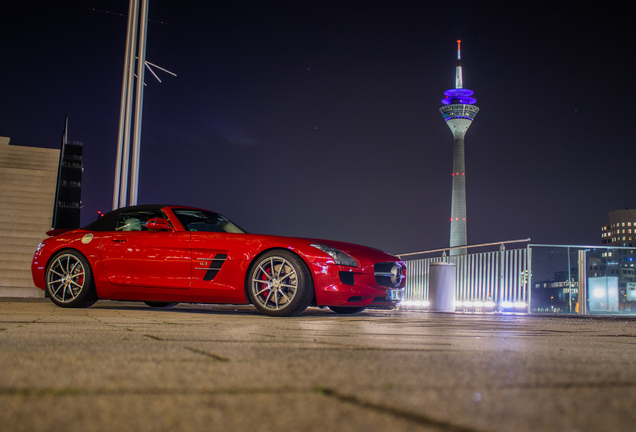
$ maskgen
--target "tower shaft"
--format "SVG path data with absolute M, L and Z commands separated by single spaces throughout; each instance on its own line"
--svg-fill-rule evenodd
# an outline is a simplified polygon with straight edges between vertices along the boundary
M 457 40 L 457 61 L 455 83 L 456 87 L 444 92 L 446 97 L 441 101 L 444 105 L 439 109 L 453 135 L 454 140 L 452 186 L 450 241 L 450 248 L 467 245 L 466 195 L 464 138 L 467 131 L 480 109 L 474 105 L 477 100 L 472 96 L 474 91 L 463 88 L 463 80 L 461 62 L 460 40 Z M 460 255 L 468 253 L 466 248 L 459 248 L 450 251 L 450 255 Z
M 466 205 L 466 188 L 465 165 L 464 138 L 466 132 L 472 121 L 464 119 L 451 119 L 447 123 L 453 134 L 454 141 L 453 160 L 452 187 L 451 212 L 450 243 L 450 247 L 462 246 L 467 244 Z M 450 255 L 457 255 L 466 254 L 466 249 L 455 249 L 450 251 Z

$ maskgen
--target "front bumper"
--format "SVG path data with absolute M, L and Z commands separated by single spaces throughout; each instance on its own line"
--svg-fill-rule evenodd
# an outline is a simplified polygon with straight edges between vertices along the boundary
M 404 279 L 400 281 L 397 286 L 386 287 L 380 285 L 374 271 L 374 262 L 365 266 L 355 267 L 350 267 L 327 264 L 320 265 L 314 264 L 312 268 L 317 306 L 340 306 L 386 308 L 394 308 L 404 297 Z

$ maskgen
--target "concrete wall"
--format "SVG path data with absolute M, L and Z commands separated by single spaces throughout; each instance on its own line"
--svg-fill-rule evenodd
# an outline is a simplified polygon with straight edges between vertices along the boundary
M 0 297 L 43 297 L 45 292 L 34 286 L 32 279 L 30 265 L 35 249 L 41 240 L 47 238 L 46 231 L 51 230 L 59 156 L 59 150 L 10 145 L 9 138 L 0 136 Z

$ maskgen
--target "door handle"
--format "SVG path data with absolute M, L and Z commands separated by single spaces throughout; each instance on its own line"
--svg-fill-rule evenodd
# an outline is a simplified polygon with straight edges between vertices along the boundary
M 114 237 L 110 240 L 113 242 L 122 243 L 124 243 L 128 240 L 124 237 Z

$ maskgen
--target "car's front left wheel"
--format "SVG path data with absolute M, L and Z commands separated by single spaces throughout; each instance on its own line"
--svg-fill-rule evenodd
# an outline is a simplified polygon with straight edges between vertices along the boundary
M 73 250 L 63 250 L 54 255 L 47 266 L 46 273 L 46 289 L 51 300 L 57 305 L 62 307 L 77 308 L 88 307 L 95 303 L 98 299 L 95 288 L 92 272 L 89 264 L 87 260 L 79 251 Z
M 293 316 L 300 314 L 308 307 L 313 298 L 314 290 L 312 278 L 308 267 L 298 255 L 286 250 L 272 250 L 259 257 L 253 262 L 248 275 L 248 293 L 250 300 L 255 307 L 265 315 L 278 317 Z

